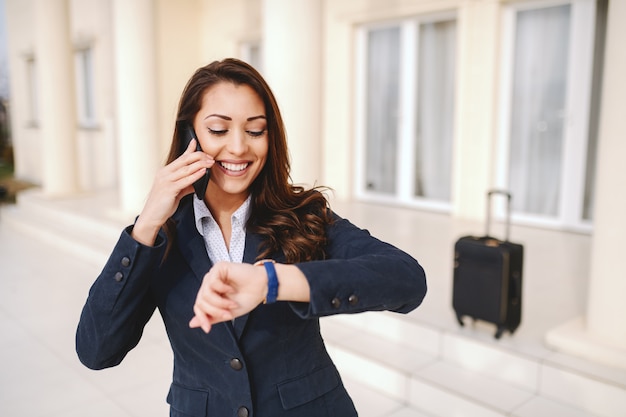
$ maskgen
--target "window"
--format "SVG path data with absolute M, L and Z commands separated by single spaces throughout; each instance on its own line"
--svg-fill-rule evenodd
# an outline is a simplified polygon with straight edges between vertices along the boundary
M 261 42 L 255 41 L 250 41 L 248 42 L 243 42 L 240 46 L 240 51 L 242 60 L 254 67 L 257 71 L 262 72 L 263 67 L 262 58 L 262 51 Z
M 595 153 L 598 112 L 592 113 L 591 101 L 598 101 L 598 81 L 601 56 L 594 56 L 594 38 L 603 38 L 604 27 L 595 28 L 595 0 L 535 2 L 510 7 L 505 13 L 505 26 L 506 30 L 503 72 L 503 121 L 499 139 L 502 151 L 500 156 L 499 185 L 512 190 L 514 218 L 519 221 L 572 228 L 588 228 L 592 204 L 592 179 L 594 173 Z
M 90 48 L 80 49 L 75 52 L 75 65 L 76 83 L 77 105 L 79 124 L 83 127 L 94 127 L 96 123 L 93 68 L 93 55 L 91 47 Z
M 456 21 L 443 21 L 420 24 L 418 72 L 418 84 L 417 123 L 415 158 L 416 163 L 414 195 L 444 201 L 450 201 L 451 195 L 452 148 L 453 144 L 454 115 L 456 39 Z
M 392 27 L 367 31 L 367 37 L 368 51 L 366 65 L 367 70 L 366 81 L 367 91 L 365 123 L 365 141 L 366 147 L 365 164 L 367 168 L 364 174 L 364 178 L 366 190 L 386 194 L 397 194 L 397 177 L 396 170 L 399 144 L 400 70 L 400 27 Z
M 358 31 L 357 116 L 357 196 L 362 199 L 383 201 L 449 210 L 451 195 L 451 172 L 453 139 L 456 51 L 456 21 L 447 15 L 444 19 L 412 18 L 385 24 L 364 26 Z
M 37 74 L 36 61 L 34 56 L 27 56 L 25 61 L 26 67 L 26 76 L 28 100 L 27 117 L 28 117 L 27 124 L 34 127 L 39 126 L 39 108 L 38 91 Z

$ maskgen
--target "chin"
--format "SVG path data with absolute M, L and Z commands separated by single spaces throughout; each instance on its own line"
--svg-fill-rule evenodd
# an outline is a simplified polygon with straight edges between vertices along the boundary
M 225 186 L 223 189 L 224 192 L 228 194 L 235 195 L 245 194 L 249 193 L 250 185 L 250 184 L 245 185 L 247 186 L 239 186 L 241 185 L 233 186 Z

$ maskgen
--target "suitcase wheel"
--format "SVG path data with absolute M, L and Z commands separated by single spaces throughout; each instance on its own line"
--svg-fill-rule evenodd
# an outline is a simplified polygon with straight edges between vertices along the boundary
M 497 339 L 500 339 L 505 329 L 504 327 L 498 327 L 494 337 Z

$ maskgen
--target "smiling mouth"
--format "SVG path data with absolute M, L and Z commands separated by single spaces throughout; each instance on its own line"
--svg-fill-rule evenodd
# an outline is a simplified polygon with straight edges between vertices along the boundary
M 243 163 L 236 163 L 218 162 L 221 167 L 228 171 L 235 172 L 240 172 L 244 170 L 249 166 L 249 162 Z

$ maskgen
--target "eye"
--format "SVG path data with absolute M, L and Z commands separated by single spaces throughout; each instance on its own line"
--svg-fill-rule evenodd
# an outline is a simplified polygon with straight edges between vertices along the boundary
M 226 129 L 220 130 L 209 128 L 208 129 L 209 133 L 216 136 L 220 136 L 224 135 L 229 131 Z
M 265 129 L 261 130 L 250 130 L 246 131 L 250 136 L 255 137 L 259 137 L 264 135 L 266 131 Z

